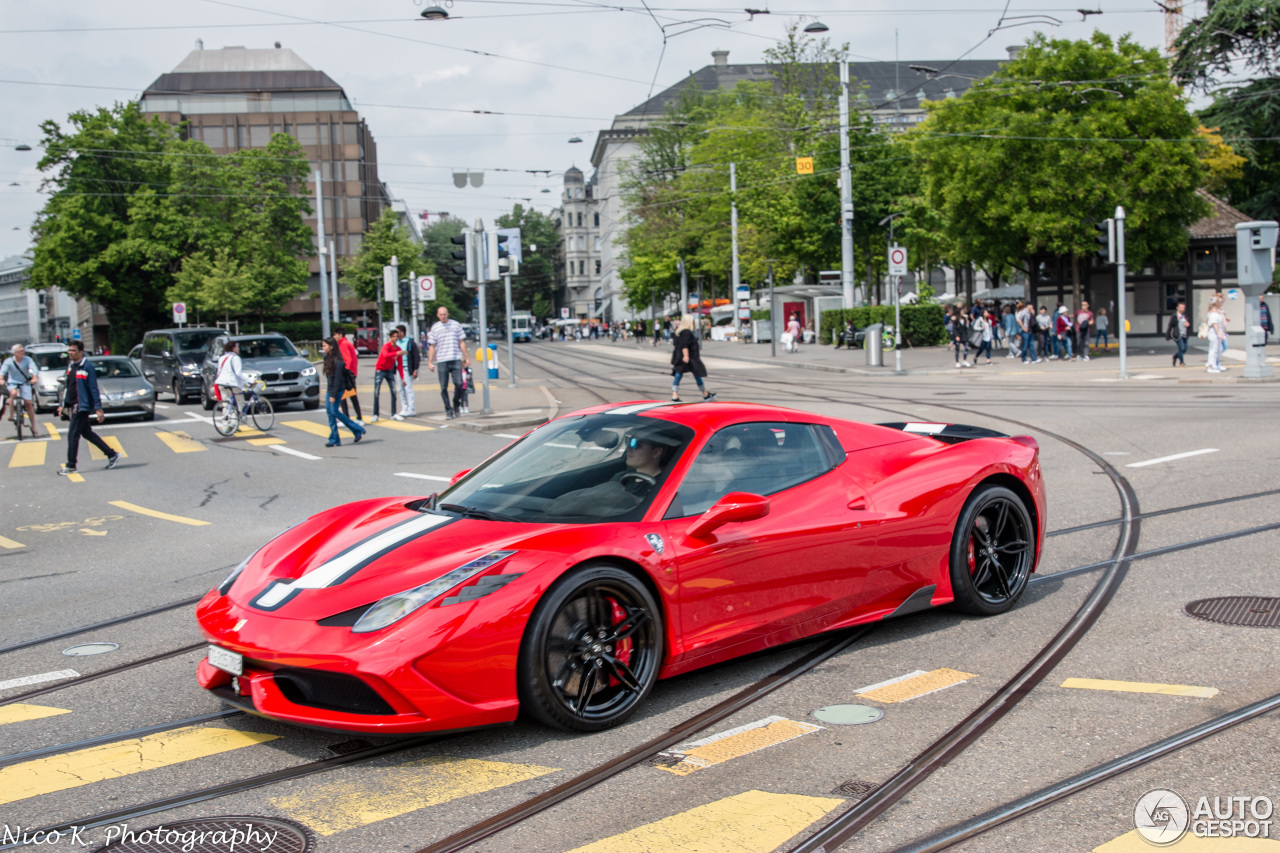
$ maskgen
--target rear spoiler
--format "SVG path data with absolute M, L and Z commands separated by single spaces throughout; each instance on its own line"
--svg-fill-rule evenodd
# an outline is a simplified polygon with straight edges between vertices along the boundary
M 891 422 L 878 424 L 879 426 L 914 434 L 928 436 L 949 444 L 955 444 L 978 438 L 1009 438 L 1007 435 L 990 429 L 968 425 L 919 422 Z

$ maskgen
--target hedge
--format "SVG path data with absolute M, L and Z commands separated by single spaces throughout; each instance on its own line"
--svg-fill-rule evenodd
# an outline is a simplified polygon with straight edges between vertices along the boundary
M 266 332 L 283 334 L 292 341 L 317 341 L 321 339 L 321 322 L 317 320 L 279 320 L 265 322 L 264 327 Z M 337 323 L 331 325 L 332 332 L 355 333 L 358 325 L 351 323 Z M 251 335 L 254 323 L 241 322 L 242 333 Z
M 912 347 L 946 345 L 945 310 L 941 304 L 924 305 L 901 305 L 902 333 L 904 343 Z M 823 343 L 835 344 L 835 335 L 845 328 L 847 320 L 852 319 L 856 328 L 863 329 L 875 323 L 882 323 L 889 327 L 894 321 L 894 307 L 881 305 L 860 307 L 851 309 L 835 309 L 823 311 L 821 317 L 821 327 L 823 331 Z

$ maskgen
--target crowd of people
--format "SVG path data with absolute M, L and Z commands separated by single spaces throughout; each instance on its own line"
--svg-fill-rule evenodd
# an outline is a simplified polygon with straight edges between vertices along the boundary
M 1089 361 L 1094 350 L 1105 349 L 1110 345 L 1110 320 L 1104 307 L 1095 314 L 1086 300 L 1074 311 L 1061 303 L 1052 312 L 1044 305 L 1037 310 L 1031 304 L 1020 301 L 1002 306 L 985 304 L 979 298 L 968 311 L 961 305 L 952 306 L 946 317 L 946 328 L 950 346 L 954 349 L 956 368 L 967 368 L 976 365 L 981 357 L 990 366 L 993 349 L 1005 348 L 1007 359 L 1020 359 L 1024 363 L 1039 363 L 1049 361 Z

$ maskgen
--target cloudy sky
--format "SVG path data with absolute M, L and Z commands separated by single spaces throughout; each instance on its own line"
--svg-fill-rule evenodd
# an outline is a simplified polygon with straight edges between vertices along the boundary
M 160 75 L 173 69 L 202 38 L 206 50 L 234 45 L 269 49 L 277 40 L 343 86 L 379 142 L 380 176 L 415 211 L 448 211 L 469 220 L 492 217 L 527 199 L 544 211 L 558 204 L 563 171 L 573 164 L 590 174 L 590 155 L 596 132 L 650 94 L 711 62 L 711 50 L 730 50 L 729 62 L 757 62 L 790 21 L 820 19 L 834 43 L 848 42 L 852 59 L 893 61 L 896 29 L 901 62 L 940 65 L 978 47 L 968 58 L 995 59 L 1039 28 L 1061 38 L 1085 38 L 1095 27 L 1117 36 L 1128 33 L 1147 46 L 1163 45 L 1164 19 L 1153 0 L 1010 0 L 1006 14 L 1004 0 L 761 0 L 747 5 L 770 10 L 750 21 L 742 9 L 710 0 L 647 0 L 614 0 L 614 5 L 588 0 L 436 0 L 451 13 L 448 21 L 421 21 L 419 14 L 433 0 L 127 0 L 90 4 L 0 0 L 0 88 L 4 103 L 0 133 L 0 258 L 28 249 L 30 224 L 42 204 L 37 151 L 16 152 L 17 144 L 38 145 L 40 122 L 136 96 Z M 455 189 L 451 177 L 453 169 L 486 171 L 483 188 Z M 1004 13 L 1008 21 L 1040 21 L 987 35 Z M 1077 6 L 1103 10 L 1082 23 Z M 1204 0 L 1185 4 L 1189 13 L 1201 13 Z M 473 115 L 470 110 L 502 111 L 507 115 Z M 522 170 L 551 170 L 550 178 Z

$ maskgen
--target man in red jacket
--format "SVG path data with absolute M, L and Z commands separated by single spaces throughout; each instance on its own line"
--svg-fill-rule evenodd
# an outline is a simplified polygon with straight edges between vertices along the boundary
M 337 334 L 336 336 L 342 358 L 348 370 L 352 373 L 353 377 L 358 374 L 358 354 L 356 348 L 346 334 Z M 355 414 L 355 420 L 359 423 L 363 424 L 361 409 L 357 395 L 350 398 Z M 346 398 L 342 398 L 341 403 L 341 410 L 344 415 L 349 415 Z
M 379 394 L 381 385 L 384 380 L 388 384 L 391 401 L 390 409 L 393 415 L 397 412 L 396 399 L 396 377 L 399 373 L 399 366 L 403 356 L 403 352 L 398 345 L 399 332 L 395 329 L 391 329 L 388 335 L 388 339 L 381 348 L 375 366 L 375 380 L 373 402 L 373 414 L 369 422 L 376 423 L 379 418 Z

